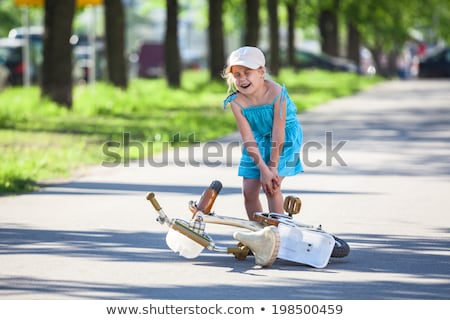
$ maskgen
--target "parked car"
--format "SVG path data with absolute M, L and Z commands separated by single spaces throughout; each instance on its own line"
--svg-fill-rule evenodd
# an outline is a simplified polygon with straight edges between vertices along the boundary
M 103 79 L 106 72 L 106 64 L 104 39 L 98 37 L 95 39 L 95 64 L 94 61 L 94 45 L 90 44 L 86 36 L 75 35 L 71 38 L 71 43 L 73 46 L 73 71 L 74 81 L 77 83 L 87 83 L 91 81 Z M 94 65 L 95 67 L 95 79 L 93 79 L 94 75 Z M 78 41 L 72 41 L 75 37 Z
M 41 26 L 31 26 L 27 28 L 26 27 L 22 27 L 14 28 L 10 30 L 8 36 L 9 38 L 24 39 L 27 32 L 28 31 L 30 42 L 37 42 L 42 43 L 43 39 L 44 28 Z
M 41 26 L 29 26 L 28 28 L 24 27 L 20 27 L 14 28 L 9 31 L 8 37 L 14 39 L 21 39 L 23 42 L 23 46 L 25 43 L 25 37 L 28 31 L 29 43 L 30 67 L 31 83 L 37 83 L 40 77 L 40 68 L 42 64 L 43 58 L 43 40 L 44 28 Z
M 14 85 L 19 85 L 23 84 L 23 76 L 24 66 L 22 53 L 26 32 L 29 31 L 30 48 L 31 78 L 32 83 L 37 83 L 40 76 L 39 71 L 43 61 L 43 36 L 44 28 L 40 26 L 32 26 L 28 28 L 22 27 L 11 29 L 8 36 L 4 41 L 9 43 L 8 47 L 13 46 L 9 44 L 15 43 L 14 47 L 18 47 L 14 51 L 14 55 L 17 67 L 15 70 L 10 71 L 10 78 L 7 84 Z M 94 65 L 91 46 L 88 35 L 82 34 L 73 34 L 69 41 L 73 47 L 73 75 L 75 83 L 87 83 L 93 74 L 92 70 L 95 64 L 96 70 L 96 79 L 102 79 L 105 73 L 105 57 L 104 42 L 102 38 L 97 37 L 95 44 L 96 49 L 95 54 L 96 62 Z M 4 53 L 5 57 L 8 54 Z
M 317 54 L 307 51 L 301 50 L 297 50 L 295 55 L 295 59 L 296 67 L 302 69 L 309 68 L 326 69 L 324 70 L 335 71 L 352 72 L 356 73 L 358 70 L 357 65 L 351 61 L 343 58 L 335 57 L 325 54 Z
M 147 42 L 142 44 L 138 53 L 138 66 L 139 64 L 138 75 L 140 77 L 147 78 L 151 78 L 160 77 L 164 75 L 164 44 L 160 43 L 153 43 Z
M 8 38 L 4 38 L 0 39 L 0 63 L 6 66 L 9 70 L 9 74 L 6 85 L 22 85 L 24 81 L 25 64 L 23 56 L 23 48 L 25 44 L 25 39 L 24 39 L 26 30 L 29 30 L 29 38 L 30 70 L 30 79 L 32 83 L 37 83 L 39 76 L 39 67 L 42 62 L 42 37 L 43 31 L 42 27 L 37 27 L 33 26 L 28 29 L 22 27 L 11 29 L 8 35 Z
M 6 84 L 13 85 L 21 85 L 23 82 L 23 76 L 25 68 L 22 57 L 22 53 L 23 41 L 19 39 L 6 38 L 2 38 L 0 41 L 0 64 L 7 68 L 9 72 L 6 82 Z
M 351 61 L 343 58 L 335 57 L 326 54 L 320 53 L 314 53 L 310 51 L 302 50 L 295 50 L 295 63 L 294 67 L 300 69 L 322 69 L 332 71 L 352 72 L 357 73 L 358 71 L 357 65 Z M 285 51 L 282 51 L 280 55 L 281 65 L 287 65 L 287 55 Z M 266 52 L 265 54 L 269 62 L 270 60 L 270 53 Z
M 450 77 L 450 47 L 446 46 L 442 47 L 442 46 L 430 50 L 419 62 L 419 69 L 418 74 L 419 78 L 443 78 Z

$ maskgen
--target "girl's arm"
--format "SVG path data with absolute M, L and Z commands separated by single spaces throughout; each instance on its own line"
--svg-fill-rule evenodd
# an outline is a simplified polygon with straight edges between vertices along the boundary
M 243 116 L 239 107 L 232 103 L 231 104 L 231 108 L 235 117 L 237 124 L 244 146 L 256 165 L 260 171 L 260 179 L 261 185 L 264 191 L 268 194 L 273 194 L 279 186 L 279 180 L 278 175 L 271 170 L 269 168 L 263 160 L 258 147 L 252 131 L 247 119 Z
M 246 118 L 242 114 L 241 109 L 232 102 L 230 105 L 236 120 L 237 126 L 241 136 L 244 146 L 253 160 L 261 171 L 261 164 L 265 165 L 263 161 L 254 137 L 250 126 Z
M 286 103 L 286 98 L 283 91 L 280 96 L 276 101 L 274 105 L 273 123 L 272 134 L 272 141 L 270 161 L 269 166 L 271 170 L 275 169 L 277 173 L 278 164 L 281 152 L 282 152 L 285 141 L 285 134 L 286 112 L 287 108 Z

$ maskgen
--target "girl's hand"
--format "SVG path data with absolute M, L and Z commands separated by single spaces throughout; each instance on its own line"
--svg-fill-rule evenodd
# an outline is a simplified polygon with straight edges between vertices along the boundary
M 282 180 L 278 174 L 278 168 L 276 167 L 272 167 L 270 166 L 269 168 L 273 175 L 274 175 L 273 184 L 274 190 L 280 188 L 281 184 L 281 180 Z
M 260 179 L 262 187 L 265 193 L 269 195 L 273 195 L 280 187 L 281 181 L 280 177 L 278 175 L 277 168 L 267 167 L 267 166 L 261 169 L 261 174 Z

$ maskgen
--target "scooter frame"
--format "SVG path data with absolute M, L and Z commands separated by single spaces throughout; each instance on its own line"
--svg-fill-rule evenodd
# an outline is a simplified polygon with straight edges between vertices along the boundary
M 321 225 L 316 227 L 312 225 L 301 223 L 295 219 L 293 219 L 293 215 L 299 213 L 301 206 L 301 202 L 300 198 L 292 196 L 287 196 L 284 200 L 284 209 L 287 214 L 259 212 L 255 213 L 255 221 L 221 215 L 211 212 L 205 214 L 199 210 L 195 201 L 189 201 L 189 210 L 194 214 L 191 220 L 187 221 L 180 218 L 169 218 L 164 211 L 157 200 L 154 192 L 149 192 L 146 197 L 151 203 L 158 214 L 157 221 L 161 224 L 167 225 L 200 246 L 198 251 L 188 254 L 190 259 L 198 256 L 203 248 L 213 251 L 232 254 L 239 260 L 245 260 L 251 251 L 248 246 L 238 242 L 236 246 L 232 247 L 226 247 L 217 245 L 211 236 L 206 233 L 205 230 L 207 224 L 227 225 L 248 230 L 254 232 L 260 231 L 269 226 L 274 226 L 278 228 L 281 224 L 283 228 L 287 226 L 295 230 L 299 230 L 310 233 L 318 233 L 324 236 L 332 237 L 335 241 L 333 250 L 330 252 L 330 256 L 325 262 L 321 262 L 320 265 L 310 264 L 312 266 L 320 268 L 328 264 L 328 259 L 332 257 L 337 258 L 343 258 L 349 254 L 350 248 L 345 241 L 324 231 Z M 220 184 L 218 181 L 212 181 Z

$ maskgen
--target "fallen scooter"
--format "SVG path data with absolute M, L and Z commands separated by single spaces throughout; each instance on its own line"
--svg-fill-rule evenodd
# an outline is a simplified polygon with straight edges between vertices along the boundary
M 169 218 L 162 209 L 153 192 L 148 193 L 146 197 L 151 203 L 158 214 L 157 221 L 161 224 L 166 224 L 169 228 L 166 238 L 166 242 L 170 249 L 184 257 L 190 259 L 198 257 L 204 248 L 213 251 L 232 254 L 239 260 L 243 260 L 252 254 L 255 259 L 255 264 L 264 267 L 270 267 L 277 258 L 307 265 L 317 268 L 323 268 L 327 266 L 331 257 L 336 258 L 346 257 L 350 253 L 350 248 L 346 241 L 324 231 L 321 226 L 317 227 L 301 223 L 293 219 L 293 215 L 298 214 L 301 208 L 301 201 L 299 197 L 287 196 L 284 200 L 284 209 L 287 213 L 269 213 L 259 212 L 255 213 L 255 221 L 248 220 L 218 215 L 211 210 L 215 200 L 222 188 L 222 182 L 215 180 L 203 191 L 199 202 L 190 201 L 189 206 L 192 216 L 189 220 L 181 218 Z M 245 231 L 237 231 L 233 233 L 233 238 L 238 241 L 235 247 L 225 247 L 217 245 L 213 239 L 206 231 L 207 224 L 213 224 L 226 225 L 246 229 Z

